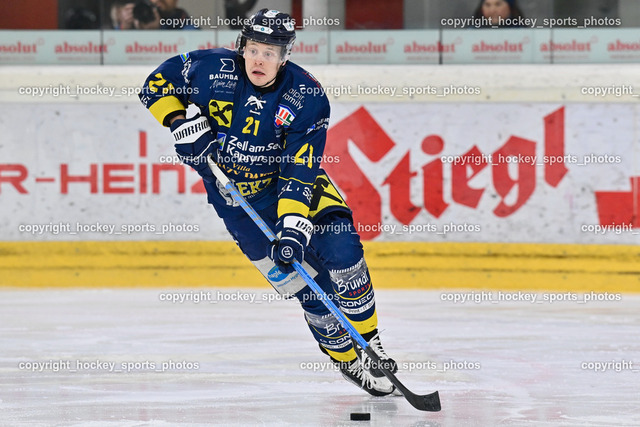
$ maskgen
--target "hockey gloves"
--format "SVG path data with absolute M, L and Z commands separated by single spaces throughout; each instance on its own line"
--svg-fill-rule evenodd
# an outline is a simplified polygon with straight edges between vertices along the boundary
M 294 259 L 301 263 L 304 258 L 304 252 L 310 241 L 313 229 L 311 222 L 306 218 L 299 215 L 291 214 L 284 216 L 277 221 L 276 226 L 276 233 L 280 239 L 273 242 L 268 249 L 268 255 L 279 268 L 283 272 L 288 274 L 294 271 L 292 264 Z
M 177 154 L 182 162 L 192 167 L 206 182 L 214 182 L 214 177 L 207 163 L 207 156 L 220 148 L 212 131 L 209 123 L 207 117 L 198 114 L 190 119 L 177 119 L 171 124 L 170 128 L 176 142 L 174 146 Z

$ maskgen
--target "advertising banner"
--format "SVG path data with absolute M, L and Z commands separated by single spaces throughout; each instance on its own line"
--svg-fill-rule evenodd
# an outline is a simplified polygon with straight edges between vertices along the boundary
M 640 61 L 640 28 L 555 28 L 543 22 L 539 25 L 516 28 L 481 28 L 453 26 L 440 30 L 378 30 L 374 31 L 316 30 L 305 29 L 297 31 L 292 60 L 302 64 L 458 64 L 587 63 L 636 63 Z M 113 65 L 156 64 L 167 58 L 187 51 L 220 47 L 234 49 L 239 30 L 219 29 L 215 26 L 204 27 L 200 30 L 170 31 L 118 31 L 114 30 L 96 31 L 16 31 L 0 30 L 0 64 L 38 64 Z
M 396 102 L 368 104 L 334 103 L 325 154 L 324 167 L 353 210 L 359 232 L 363 238 L 384 241 L 539 242 L 550 243 L 640 243 L 640 145 L 638 141 L 638 107 L 625 104 L 429 104 Z M 4 119 L 0 124 L 4 144 L 0 145 L 0 224 L 3 240 L 227 240 L 227 232 L 209 205 L 198 175 L 175 158 L 171 136 L 140 104 L 116 103 L 38 104 L 38 116 L 33 116 L 33 104 L 3 104 Z
M 463 29 L 461 30 L 451 30 L 443 31 L 442 38 L 442 46 L 450 46 L 450 53 L 443 58 L 443 63 L 447 64 L 488 63 L 532 63 L 534 54 L 533 39 L 537 30 L 521 29 Z
M 0 64 L 45 64 L 60 65 L 64 64 L 83 65 L 99 65 L 103 55 L 108 53 L 112 46 L 105 42 L 100 32 L 79 30 L 75 31 L 5 31 L 0 31 Z

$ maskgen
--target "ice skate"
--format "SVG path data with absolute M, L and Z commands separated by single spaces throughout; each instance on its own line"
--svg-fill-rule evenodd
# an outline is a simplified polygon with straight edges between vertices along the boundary
M 377 328 L 372 331 L 361 336 L 368 342 L 369 346 L 373 350 L 380 360 L 380 362 L 373 361 L 360 347 L 356 345 L 358 357 L 361 357 L 363 365 L 375 378 L 386 378 L 380 368 L 383 368 L 395 374 L 398 370 L 396 361 L 388 356 L 382 346 L 379 334 Z
M 363 368 L 361 359 L 357 358 L 349 362 L 341 362 L 332 358 L 332 360 L 339 368 L 342 374 L 345 379 L 366 391 L 373 396 L 385 396 L 394 392 L 395 388 L 386 378 L 375 378 L 370 372 Z

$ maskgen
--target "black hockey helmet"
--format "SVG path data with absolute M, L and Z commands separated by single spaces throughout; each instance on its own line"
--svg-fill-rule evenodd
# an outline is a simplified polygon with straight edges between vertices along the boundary
M 241 57 L 248 39 L 249 40 L 283 47 L 281 61 L 286 61 L 289 59 L 293 45 L 295 41 L 295 21 L 288 14 L 275 10 L 271 10 L 264 8 L 252 15 L 244 25 L 236 40 L 236 49 Z

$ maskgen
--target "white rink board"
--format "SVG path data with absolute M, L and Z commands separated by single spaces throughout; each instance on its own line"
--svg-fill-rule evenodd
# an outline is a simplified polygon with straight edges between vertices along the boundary
M 330 173 L 338 185 L 356 174 L 370 182 L 380 200 L 376 206 L 352 207 L 365 213 L 380 210 L 380 215 L 363 222 L 382 231 L 362 234 L 364 238 L 393 241 L 450 241 L 577 243 L 639 243 L 638 228 L 601 230 L 595 192 L 617 192 L 634 197 L 630 179 L 640 175 L 639 110 L 632 97 L 576 97 L 580 85 L 609 84 L 617 77 L 630 76 L 634 68 L 623 65 L 609 75 L 597 67 L 562 68 L 576 71 L 576 82 L 566 72 L 559 81 L 556 67 L 522 68 L 533 76 L 525 88 L 530 100 L 517 102 L 507 94 L 520 75 L 511 66 L 493 69 L 507 77 L 498 85 L 489 82 L 490 66 L 473 82 L 471 69 L 451 67 L 409 67 L 399 86 L 419 83 L 419 70 L 440 86 L 447 82 L 482 86 L 482 97 L 443 97 L 343 96 L 332 100 L 331 128 L 326 153 L 333 154 L 345 132 L 331 131 L 340 125 L 349 130 L 348 152 L 342 152 Z M 0 145 L 0 198 L 4 207 L 0 215 L 2 240 L 228 240 L 227 232 L 197 187 L 198 175 L 190 170 L 162 172 L 154 179 L 153 167 L 166 166 L 166 157 L 173 156 L 171 137 L 139 103 L 136 96 L 32 97 L 18 94 L 18 89 L 36 80 L 44 87 L 59 84 L 118 87 L 136 87 L 150 70 L 144 68 L 78 67 L 76 76 L 67 68 L 53 67 L 40 71 L 17 68 L 0 70 L 7 78 L 0 88 L 0 103 L 4 113 L 0 125 L 4 143 Z M 475 208 L 454 201 L 451 160 L 475 147 L 485 156 L 495 152 L 514 136 L 536 145 L 533 190 L 519 210 L 501 217 L 494 212 L 500 199 L 509 205 L 516 202 L 519 186 L 503 197 L 499 196 L 493 167 L 487 166 L 468 181 L 468 188 L 483 191 Z M 545 181 L 545 117 L 564 109 L 563 147 L 567 172 L 554 187 Z M 355 91 L 358 85 L 372 87 L 388 73 L 388 67 L 363 78 L 356 67 L 328 67 L 312 69 L 326 85 L 347 84 Z M 392 148 L 383 149 L 379 158 L 372 159 L 354 139 L 363 138 L 364 130 L 353 120 L 357 112 L 371 118 Z M 423 192 L 435 184 L 441 185 L 446 209 L 437 218 L 428 209 Z M 425 183 L 423 167 L 443 159 L 443 180 Z M 398 197 L 419 209 L 411 221 L 396 213 Z M 441 138 L 443 149 L 435 154 L 426 154 L 422 144 L 426 136 Z M 63 174 L 87 177 L 91 182 L 71 182 L 63 189 Z M 508 175 L 517 182 L 517 164 L 508 165 Z M 536 102 L 545 99 L 568 98 L 573 102 Z M 596 156 L 596 163 L 584 165 L 584 157 Z M 493 97 L 486 98 L 487 92 L 499 86 Z M 345 160 L 354 160 L 356 167 L 346 167 Z
M 579 243 L 640 243 L 636 228 L 627 227 L 616 235 L 608 232 L 599 235 L 587 232 L 599 224 L 595 191 L 631 191 L 630 178 L 640 172 L 640 149 L 636 107 L 620 104 L 571 104 L 564 106 L 564 145 L 564 165 L 568 171 L 554 187 L 545 181 L 546 155 L 544 117 L 558 112 L 564 104 L 420 104 L 374 104 L 365 107 L 395 145 L 378 161 L 365 154 L 366 138 L 361 138 L 362 144 L 350 142 L 349 152 L 382 199 L 382 222 L 401 231 L 404 224 L 391 211 L 394 190 L 388 182 L 394 170 L 415 172 L 409 183 L 411 205 L 422 209 L 409 225 L 420 226 L 435 225 L 438 230 L 415 235 L 383 233 L 380 237 L 390 240 L 420 240 L 429 235 L 425 240 Z M 535 168 L 535 187 L 523 206 L 508 216 L 500 217 L 494 212 L 501 199 L 496 190 L 497 183 L 491 167 L 487 166 L 468 182 L 469 187 L 484 191 L 476 208 L 465 206 L 453 201 L 452 162 L 461 161 L 461 156 L 475 146 L 483 156 L 473 158 L 497 161 L 496 151 L 512 137 L 523 138 L 535 144 Z M 426 210 L 426 201 L 422 191 L 429 185 L 442 185 L 444 203 L 450 204 L 441 216 L 436 218 Z M 437 180 L 425 182 L 423 167 L 439 159 L 443 164 L 443 183 Z M 339 104 L 333 108 L 332 119 L 334 125 L 354 113 L 360 105 Z M 427 136 L 439 136 L 444 148 L 435 155 L 426 154 L 421 145 Z M 442 235 L 444 226 L 451 223 L 455 226 L 467 225 L 475 230 L 469 233 L 459 232 Z M 358 126 L 354 124 L 341 130 L 356 139 L 359 135 Z M 504 199 L 506 204 L 514 205 L 518 191 L 516 186 Z M 343 172 L 337 167 L 329 171 L 339 186 Z M 508 166 L 510 177 L 516 179 L 519 174 L 516 163 Z M 410 155 L 410 168 L 400 168 L 400 159 Z M 367 202 L 361 211 L 368 212 L 376 204 Z M 350 170 L 344 172 L 345 177 L 353 179 L 354 173 Z M 368 216 L 366 223 L 375 223 L 375 216 Z M 586 165 L 585 160 L 597 161 Z

